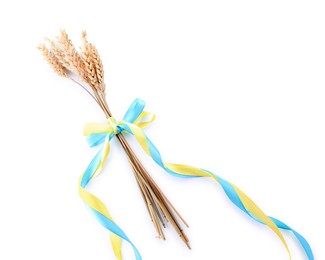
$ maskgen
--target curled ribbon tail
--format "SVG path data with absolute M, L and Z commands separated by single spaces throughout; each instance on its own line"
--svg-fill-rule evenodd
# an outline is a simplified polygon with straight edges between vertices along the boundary
M 129 133 L 135 136 L 136 139 L 142 148 L 160 167 L 173 176 L 186 178 L 205 177 L 212 178 L 220 184 L 228 197 L 235 205 L 255 220 L 268 226 L 278 236 L 288 253 L 290 260 L 291 258 L 291 254 L 288 246 L 279 228 L 292 231 L 300 243 L 306 254 L 309 260 L 315 260 L 311 249 L 307 241 L 298 233 L 282 222 L 274 218 L 268 216 L 242 191 L 235 185 L 225 180 L 206 170 L 186 165 L 166 163 L 162 159 L 158 150 L 146 135 L 141 128 L 133 124 L 127 123 L 127 128 Z
M 86 187 L 90 180 L 94 178 L 99 174 L 100 174 L 103 168 L 110 150 L 109 139 L 111 132 L 109 127 L 104 140 L 100 137 L 101 142 L 104 142 L 103 146 L 98 152 L 89 165 L 84 173 L 80 176 L 79 183 L 79 194 L 81 198 L 90 210 L 95 216 L 100 224 L 110 231 L 111 244 L 115 255 L 118 260 L 122 260 L 122 253 L 121 249 L 122 245 L 122 239 L 130 243 L 133 248 L 135 254 L 136 260 L 142 260 L 141 256 L 137 249 L 129 239 L 124 232 L 114 221 L 111 215 L 106 207 L 102 201 L 98 198 L 86 190 Z M 96 142 L 98 143 L 97 135 L 102 133 L 97 131 L 105 128 L 100 124 L 95 125 L 91 124 L 93 125 L 89 125 L 91 129 L 88 133 L 90 136 L 94 134 L 96 137 Z

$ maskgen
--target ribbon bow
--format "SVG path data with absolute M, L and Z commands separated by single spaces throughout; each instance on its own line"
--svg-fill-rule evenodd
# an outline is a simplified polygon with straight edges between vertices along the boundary
M 292 231 L 304 250 L 309 260 L 315 260 L 312 251 L 308 243 L 303 236 L 278 219 L 268 216 L 242 191 L 234 184 L 225 180 L 209 171 L 199 168 L 180 164 L 164 163 L 158 150 L 145 134 L 142 129 L 152 122 L 156 118 L 152 113 L 144 111 L 145 102 L 140 99 L 136 99 L 131 105 L 127 111 L 122 121 L 116 121 L 113 117 L 109 118 L 107 123 L 103 124 L 99 123 L 91 123 L 86 125 L 84 129 L 84 134 L 87 138 L 88 143 L 92 147 L 102 144 L 103 145 L 91 162 L 84 173 L 80 176 L 79 183 L 79 192 L 80 196 L 96 217 L 100 224 L 110 231 L 111 242 L 113 250 L 118 260 L 122 260 L 121 245 L 122 239 L 130 243 L 134 251 L 137 260 L 142 260 L 141 256 L 138 250 L 119 226 L 114 221 L 106 207 L 97 197 L 90 193 L 85 188 L 91 179 L 100 174 L 110 150 L 110 141 L 114 136 L 123 132 L 128 133 L 133 135 L 147 154 L 161 167 L 168 173 L 177 177 L 193 178 L 194 177 L 210 177 L 219 183 L 230 200 L 241 210 L 258 222 L 266 225 L 275 232 L 275 233 L 282 242 L 288 253 L 291 260 L 291 255 L 287 244 L 279 228 L 286 230 Z M 146 120 L 143 118 L 150 118 Z

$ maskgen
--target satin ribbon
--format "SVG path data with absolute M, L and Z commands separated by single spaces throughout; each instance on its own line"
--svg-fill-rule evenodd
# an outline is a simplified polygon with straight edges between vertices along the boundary
M 242 191 L 234 184 L 225 180 L 209 171 L 203 169 L 190 166 L 163 162 L 159 151 L 145 134 L 142 129 L 152 122 L 156 118 L 152 113 L 144 111 L 145 102 L 140 99 L 136 99 L 131 105 L 125 115 L 122 121 L 116 121 L 113 117 L 109 118 L 107 123 L 91 123 L 86 125 L 84 129 L 84 134 L 87 138 L 88 143 L 92 147 L 102 144 L 102 146 L 85 171 L 81 176 L 79 182 L 79 192 L 80 196 L 87 206 L 96 217 L 100 224 L 110 231 L 111 242 L 114 253 L 118 260 L 122 260 L 122 254 L 121 250 L 122 240 L 127 241 L 133 248 L 136 260 L 142 260 L 141 256 L 138 250 L 119 226 L 114 221 L 106 207 L 97 197 L 87 191 L 86 187 L 90 180 L 99 174 L 102 170 L 110 150 L 110 140 L 116 135 L 122 133 L 128 133 L 133 135 L 146 153 L 162 168 L 171 175 L 185 178 L 208 177 L 213 179 L 220 184 L 230 201 L 249 216 L 258 222 L 266 225 L 276 234 L 283 244 L 291 260 L 291 254 L 285 239 L 279 229 L 290 230 L 297 239 L 304 250 L 309 260 L 315 260 L 310 246 L 304 237 L 283 222 L 273 217 L 268 216 Z

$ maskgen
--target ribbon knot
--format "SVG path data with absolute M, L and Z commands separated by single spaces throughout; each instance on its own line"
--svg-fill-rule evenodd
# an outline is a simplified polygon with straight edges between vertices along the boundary
M 119 129 L 117 122 L 116 124 L 116 119 L 114 117 L 110 117 L 109 119 L 108 117 L 108 122 L 107 122 L 109 126 L 112 130 L 114 134 L 115 135 L 119 134 L 121 131 L 120 127 Z

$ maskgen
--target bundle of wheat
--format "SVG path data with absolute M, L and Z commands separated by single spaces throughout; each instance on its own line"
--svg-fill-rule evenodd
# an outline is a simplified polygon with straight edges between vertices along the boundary
M 61 29 L 61 35 L 54 41 L 46 38 L 47 45 L 42 43 L 38 48 L 52 68 L 59 76 L 67 78 L 71 80 L 87 91 L 98 104 L 105 114 L 108 119 L 112 117 L 106 100 L 103 65 L 101 59 L 95 46 L 88 42 L 86 32 L 82 32 L 82 45 L 79 53 L 65 31 Z M 180 219 L 188 228 L 188 225 L 172 204 L 161 190 L 145 168 L 127 142 L 122 133 L 118 133 L 117 137 L 123 148 L 127 156 L 144 200 L 150 216 L 159 237 L 165 240 L 165 236 L 161 227 L 167 228 L 167 221 L 174 227 L 176 231 L 190 249 L 189 241 L 182 228 L 179 222 Z

